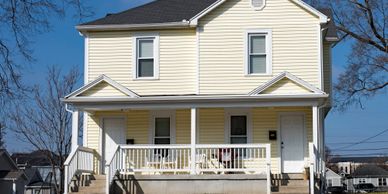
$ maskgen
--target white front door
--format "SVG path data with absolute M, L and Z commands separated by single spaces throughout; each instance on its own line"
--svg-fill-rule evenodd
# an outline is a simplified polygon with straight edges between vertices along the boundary
M 126 133 L 125 126 L 125 120 L 122 118 L 106 118 L 104 119 L 103 120 L 103 128 L 105 136 L 104 153 L 105 162 L 110 159 L 113 155 L 117 146 L 117 145 L 126 143 L 126 136 L 125 131 Z
M 281 140 L 282 158 L 281 156 L 282 162 L 282 173 L 302 173 L 304 169 L 304 144 L 305 140 L 304 129 L 304 115 L 280 115 Z

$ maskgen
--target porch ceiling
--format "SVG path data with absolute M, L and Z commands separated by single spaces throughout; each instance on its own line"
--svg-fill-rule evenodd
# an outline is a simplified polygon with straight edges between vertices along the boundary
M 146 96 L 135 98 L 115 98 L 93 97 L 82 97 L 63 99 L 64 102 L 77 108 L 77 109 L 81 109 L 94 111 L 101 110 L 114 110 L 137 109 L 157 109 L 164 108 L 162 109 L 187 108 L 215 108 L 228 107 L 232 108 L 241 107 L 265 107 L 288 106 L 318 106 L 324 104 L 328 97 L 328 94 L 314 94 L 292 95 L 280 95 L 262 94 L 257 96 L 241 95 L 197 95 L 175 96 Z

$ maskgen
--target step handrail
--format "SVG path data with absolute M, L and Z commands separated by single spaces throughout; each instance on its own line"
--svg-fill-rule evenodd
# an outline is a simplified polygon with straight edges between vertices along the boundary
M 96 153 L 94 149 L 84 147 L 80 146 L 77 146 L 76 149 L 71 152 L 67 158 L 64 164 L 65 171 L 64 184 L 64 194 L 68 194 L 71 181 L 73 177 L 80 173 L 93 173 L 95 169 L 94 166 L 94 158 L 96 157 Z

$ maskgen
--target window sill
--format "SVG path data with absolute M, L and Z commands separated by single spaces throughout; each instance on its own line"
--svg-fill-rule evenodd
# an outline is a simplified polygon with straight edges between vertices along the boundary
M 131 80 L 136 81 L 157 81 L 160 79 L 156 77 L 147 77 L 145 78 L 134 78 Z
M 243 76 L 248 77 L 270 77 L 274 75 L 271 73 L 264 73 L 262 74 L 246 74 Z

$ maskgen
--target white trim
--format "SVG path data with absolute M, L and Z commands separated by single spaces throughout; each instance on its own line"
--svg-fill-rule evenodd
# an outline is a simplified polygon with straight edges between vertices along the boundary
M 327 23 L 328 21 L 328 17 L 311 6 L 301 0 L 289 0 L 291 1 L 298 5 L 302 8 L 308 11 L 314 15 L 315 15 L 320 18 L 320 23 Z M 199 19 L 200 19 L 219 6 L 225 2 L 227 1 L 225 0 L 218 0 L 218 1 L 214 3 L 210 6 L 192 18 L 190 20 L 190 26 L 194 26 L 198 25 L 198 23 Z
M 159 79 L 160 57 L 160 37 L 159 33 L 151 32 L 138 32 L 133 34 L 132 41 L 132 76 L 133 80 L 157 80 Z M 152 38 L 154 43 L 153 48 L 154 54 L 153 59 L 154 57 L 154 68 L 153 77 L 138 77 L 138 62 L 137 58 L 138 48 L 138 41 L 139 39 L 143 39 L 145 38 Z
M 190 26 L 197 26 L 198 24 L 199 19 L 208 14 L 208 13 L 212 11 L 220 5 L 224 3 L 227 0 L 219 0 L 217 1 L 199 13 L 189 20 L 190 22 Z
M 283 166 L 282 144 L 281 146 L 282 141 L 282 132 L 281 117 L 284 116 L 303 116 L 303 142 L 303 158 L 304 162 L 306 162 L 305 160 L 307 152 L 307 144 L 308 140 L 307 138 L 306 113 L 302 112 L 278 112 L 278 116 L 277 117 L 278 121 L 279 137 L 278 144 L 279 162 L 279 169 L 282 174 L 284 169 Z
M 196 29 L 196 39 L 197 55 L 197 70 L 196 68 L 197 74 L 197 78 L 196 82 L 197 80 L 196 87 L 196 94 L 199 95 L 200 93 L 200 42 L 201 38 L 200 40 L 201 27 L 198 26 Z
M 84 42 L 84 85 L 85 85 L 89 82 L 88 77 L 89 79 L 89 38 L 87 33 L 85 33 L 84 36 L 85 37 Z
M 314 92 L 314 94 L 324 94 L 326 93 L 305 81 L 286 71 L 285 71 L 267 82 L 266 83 L 251 91 L 249 94 L 251 96 L 260 95 L 258 94 L 263 95 L 261 93 L 276 83 L 284 78 L 287 78 L 294 82 L 295 82 L 300 85 L 313 92 Z M 272 94 L 271 94 L 272 96 L 274 95 Z M 314 95 L 313 94 L 309 94 L 312 95 Z
M 245 76 L 255 76 L 272 75 L 272 29 L 249 29 L 245 31 L 244 38 L 244 56 L 244 68 Z M 265 36 L 266 42 L 266 73 L 250 73 L 249 67 L 250 65 L 250 56 L 249 52 L 250 48 L 250 34 L 261 34 Z
M 321 25 L 320 24 L 316 25 L 318 26 L 318 71 L 319 69 L 318 76 L 319 80 L 318 81 L 320 89 L 320 90 L 324 90 L 324 80 L 323 61 L 323 32 L 322 34 L 323 29 L 321 29 Z
M 196 138 L 197 136 L 197 132 L 196 132 L 198 128 L 197 123 L 198 109 L 196 108 L 191 108 L 191 121 L 190 119 L 191 125 L 191 130 L 190 128 L 191 134 L 191 139 L 190 143 L 191 143 L 190 147 L 191 151 L 191 158 L 196 158 L 196 146 L 197 142 Z M 196 174 L 196 160 L 192 159 L 190 164 L 191 168 L 190 170 L 190 174 Z
M 83 134 L 82 132 L 83 137 L 83 141 L 82 146 L 84 147 L 88 147 L 88 140 L 87 142 L 88 138 L 88 118 L 89 114 L 88 113 L 84 111 L 83 116 Z
M 72 113 L 72 129 L 71 146 L 71 151 L 72 151 L 76 150 L 79 145 L 78 144 L 79 128 L 78 126 L 79 122 L 79 112 L 78 110 L 74 110 Z
M 107 76 L 103 74 L 104 75 L 101 75 L 95 80 L 87 84 L 71 93 L 69 95 L 65 96 L 65 99 L 70 99 L 79 98 L 83 98 L 78 96 L 79 95 L 83 93 L 93 87 L 104 81 L 105 82 L 109 84 L 111 86 L 115 88 L 121 92 L 127 95 L 131 98 L 135 98 L 139 97 L 139 95 L 118 83 L 113 80 Z
M 246 116 L 247 120 L 247 144 L 251 144 L 253 141 L 253 132 L 252 115 L 251 111 L 252 112 L 250 108 L 235 108 L 229 109 L 227 108 L 223 111 L 225 111 L 224 120 L 225 120 L 224 129 L 224 141 L 226 144 L 230 144 L 230 139 L 231 127 L 230 122 L 231 124 L 231 116 Z
M 308 4 L 301 0 L 290 0 L 292 1 L 298 5 L 305 9 L 311 13 L 319 17 L 320 21 L 320 23 L 327 23 L 329 20 L 329 18 L 324 14 L 319 11 Z
M 160 118 L 158 117 L 166 118 L 170 118 L 170 144 L 176 144 L 176 111 L 174 110 L 154 110 L 150 112 L 149 127 L 149 144 L 155 145 L 154 144 L 156 143 L 154 142 L 155 136 L 155 118 Z
M 125 30 L 147 29 L 177 29 L 186 28 L 190 27 L 190 23 L 187 21 L 183 21 L 181 22 L 173 22 L 159 23 L 139 24 L 122 24 L 102 25 L 80 25 L 76 26 L 77 30 L 83 33 L 86 31 L 92 31 L 90 30 L 100 31 Z
M 261 6 L 257 7 L 256 8 L 253 4 L 253 0 L 250 0 L 250 4 L 252 8 L 256 11 L 259 11 L 265 8 L 266 4 L 266 0 L 263 0 L 263 4 Z

